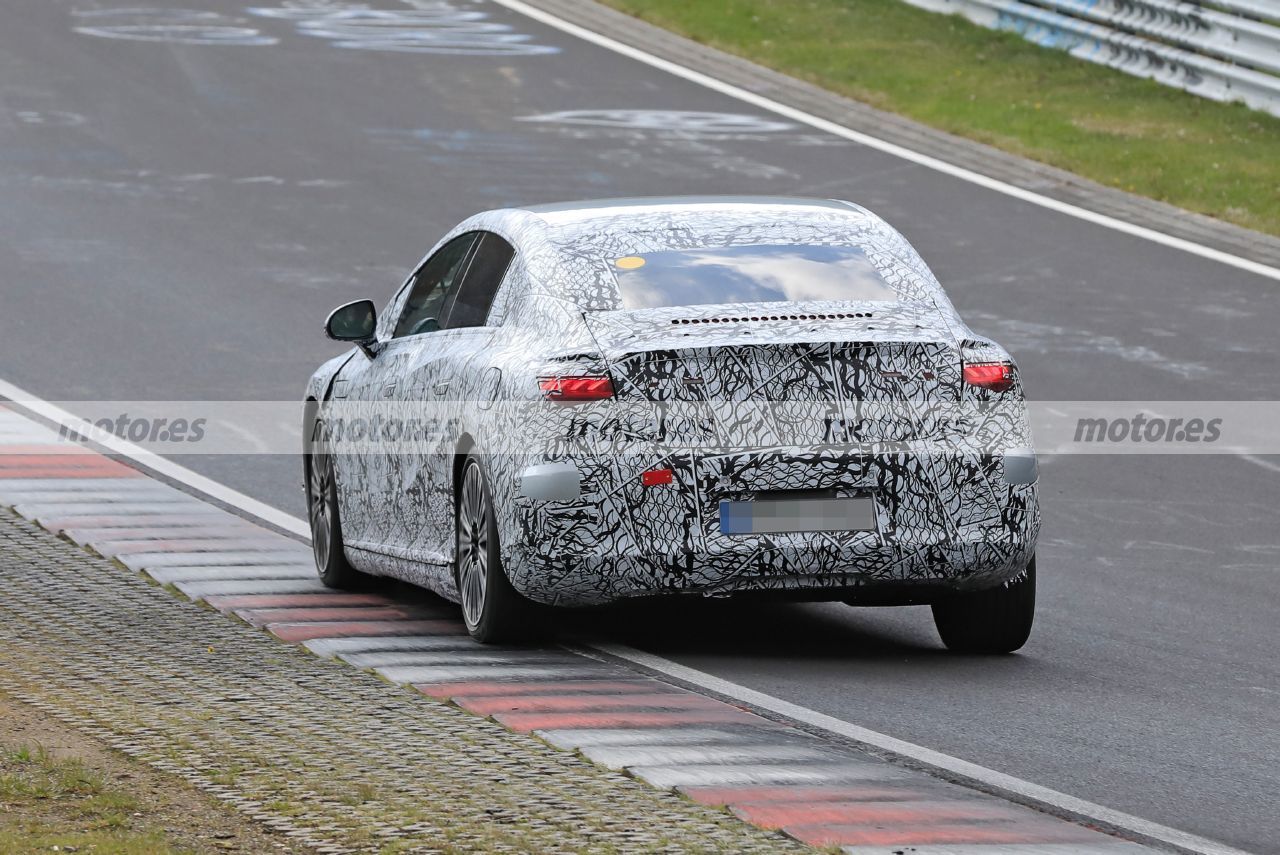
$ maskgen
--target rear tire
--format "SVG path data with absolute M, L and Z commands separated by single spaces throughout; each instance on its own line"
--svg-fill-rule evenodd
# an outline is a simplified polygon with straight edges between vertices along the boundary
M 456 538 L 455 573 L 465 625 L 471 636 L 480 643 L 500 643 L 526 640 L 533 635 L 535 627 L 535 606 L 512 587 L 501 565 L 499 537 L 491 494 L 480 458 L 473 455 L 465 459 L 456 506 Z
M 951 651 L 970 653 L 1010 653 L 1022 647 L 1029 637 L 1034 617 L 1036 578 L 1036 565 L 1034 555 L 1024 573 L 999 587 L 987 590 L 957 595 L 936 603 L 932 607 L 936 627 L 945 646 Z
M 307 479 L 308 515 L 310 523 L 313 552 L 320 580 L 326 587 L 342 589 L 358 589 L 368 585 L 372 577 L 358 571 L 349 564 L 345 555 L 338 508 L 336 485 L 330 455 L 313 450 L 307 456 Z

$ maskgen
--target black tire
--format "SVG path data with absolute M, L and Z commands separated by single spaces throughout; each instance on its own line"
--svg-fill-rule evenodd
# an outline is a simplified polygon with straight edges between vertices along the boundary
M 535 632 L 535 606 L 512 587 L 501 565 L 499 538 L 490 489 L 480 457 L 472 455 L 464 461 L 456 503 L 456 540 L 455 573 L 465 625 L 471 636 L 481 643 L 517 642 L 529 639 Z
M 350 566 L 345 555 L 338 508 L 337 495 L 331 457 L 323 452 L 313 451 L 307 455 L 307 481 L 308 515 L 310 523 L 313 552 L 320 580 L 326 587 L 342 589 L 359 589 L 367 586 L 372 578 Z
M 957 652 L 994 654 L 1014 652 L 1024 645 L 1030 634 L 1034 617 L 1036 578 L 1036 566 L 1034 555 L 1024 573 L 1012 580 L 993 589 L 958 595 L 936 603 L 932 607 L 936 627 L 943 642 L 949 650 Z

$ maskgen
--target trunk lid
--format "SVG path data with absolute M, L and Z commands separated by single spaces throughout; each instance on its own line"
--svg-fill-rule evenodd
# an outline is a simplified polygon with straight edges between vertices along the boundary
M 877 305 L 872 309 L 828 308 L 799 310 L 790 305 L 760 304 L 731 307 L 687 307 L 585 314 L 586 321 L 610 370 L 618 402 L 653 405 L 658 438 L 672 443 L 740 448 L 908 441 L 936 435 L 939 426 L 929 423 L 927 403 L 954 403 L 960 399 L 961 354 L 952 335 L 933 307 L 910 304 Z

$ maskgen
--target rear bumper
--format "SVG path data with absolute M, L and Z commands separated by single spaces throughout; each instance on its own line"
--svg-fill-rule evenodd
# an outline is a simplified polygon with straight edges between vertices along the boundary
M 520 544 L 505 556 L 505 565 L 514 587 L 529 598 L 542 603 L 570 606 L 595 605 L 628 598 L 696 593 L 712 596 L 756 595 L 780 599 L 820 600 L 839 599 L 875 605 L 925 603 L 948 593 L 994 587 L 1022 573 L 1033 555 L 1039 526 L 1033 488 L 1029 487 L 1027 524 L 1015 533 L 988 537 L 978 532 L 930 543 L 886 543 L 876 533 L 818 534 L 747 538 L 739 547 L 711 551 L 658 553 L 640 550 L 611 554 L 589 550 L 552 554 Z
M 685 593 L 729 595 L 755 591 L 799 598 L 856 599 L 872 586 L 888 601 L 928 589 L 946 592 L 990 588 L 1020 574 L 1031 558 L 1040 526 L 1034 456 L 1012 464 L 1004 458 L 903 452 L 872 454 L 845 451 L 788 449 L 709 455 L 670 455 L 662 459 L 673 470 L 662 486 L 645 486 L 639 474 L 650 464 L 616 457 L 600 461 L 573 457 L 524 469 L 517 478 L 512 536 L 503 538 L 503 563 L 515 589 L 536 602 L 585 606 L 626 598 Z M 725 534 L 720 517 L 722 500 L 745 501 L 760 492 L 817 488 L 842 496 L 870 496 L 874 503 L 874 530 L 767 534 Z

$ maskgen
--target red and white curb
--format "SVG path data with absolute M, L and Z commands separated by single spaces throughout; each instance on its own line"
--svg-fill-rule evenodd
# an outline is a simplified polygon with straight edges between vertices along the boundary
M 320 585 L 308 546 L 257 525 L 100 454 L 60 441 L 55 432 L 10 410 L 0 409 L 0 503 L 43 527 L 286 641 L 378 674 L 558 746 L 706 804 L 724 805 L 744 820 L 816 846 L 838 846 L 849 852 L 912 855 L 1064 855 L 1070 853 L 1117 855 L 1149 851 L 1093 829 L 862 754 L 713 697 L 693 692 L 606 660 L 559 648 L 489 648 L 470 641 L 454 607 L 439 601 L 405 604 L 383 594 L 335 592 Z

